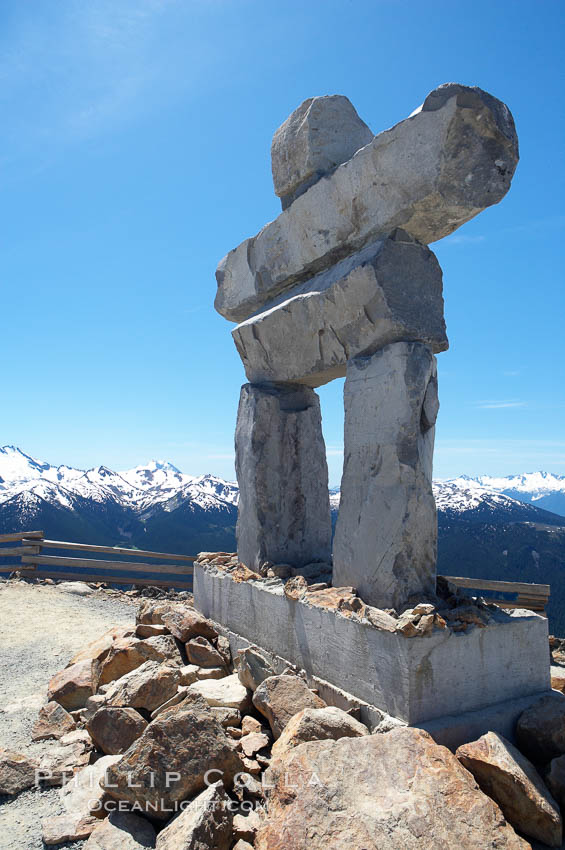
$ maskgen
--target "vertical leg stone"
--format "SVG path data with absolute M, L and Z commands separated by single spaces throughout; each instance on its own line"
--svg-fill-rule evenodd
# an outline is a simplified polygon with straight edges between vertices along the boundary
M 333 562 L 333 585 L 338 586 L 354 586 L 365 602 L 380 607 L 399 607 L 411 594 L 434 593 L 437 549 L 437 519 L 432 487 L 432 465 L 435 422 L 439 406 L 437 392 L 437 374 L 435 358 L 427 345 L 413 342 L 400 342 L 386 346 L 371 356 L 355 358 L 348 363 L 344 394 L 345 408 L 345 455 L 340 508 L 334 543 Z
M 241 391 L 236 430 L 236 469 L 240 492 L 237 538 L 239 559 L 251 569 L 257 570 L 265 560 L 301 566 L 316 560 L 330 561 L 331 545 L 331 524 L 328 487 L 328 474 L 324 439 L 322 434 L 319 398 L 313 390 L 299 384 L 261 385 L 244 384 Z

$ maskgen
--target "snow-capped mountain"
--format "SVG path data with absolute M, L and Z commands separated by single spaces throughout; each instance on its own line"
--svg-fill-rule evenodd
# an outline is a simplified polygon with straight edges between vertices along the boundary
M 10 445 L 0 449 L 0 532 L 41 529 L 53 539 L 193 554 L 205 550 L 234 551 L 238 496 L 237 484 L 209 475 L 193 477 L 162 460 L 117 473 L 102 465 L 88 471 L 41 462 Z M 554 633 L 565 635 L 565 518 L 543 509 L 545 494 L 560 496 L 565 489 L 565 478 L 547 473 L 537 473 L 505 478 L 462 478 L 433 482 L 438 511 L 438 572 L 445 575 L 464 575 L 478 578 L 551 583 L 552 595 L 548 611 Z M 333 519 L 337 519 L 340 497 L 339 488 L 329 492 Z
M 15 497 L 25 497 L 29 505 L 34 498 L 56 506 L 73 509 L 77 498 L 100 505 L 112 503 L 140 517 L 152 516 L 157 511 L 171 513 L 186 503 L 205 511 L 213 511 L 228 506 L 235 508 L 238 502 L 238 489 L 236 484 L 211 475 L 193 476 L 184 473 L 167 461 L 154 461 L 118 473 L 102 465 L 86 471 L 63 465 L 57 466 L 35 459 L 13 446 L 0 447 L 0 506 Z M 542 521 L 540 508 L 545 509 L 549 496 L 565 498 L 565 477 L 543 472 L 499 478 L 484 476 L 474 478 L 463 476 L 445 481 L 434 481 L 434 492 L 439 513 L 451 517 L 457 515 L 496 516 L 500 519 Z M 340 498 L 339 487 L 330 491 L 331 510 L 337 514 Z
M 531 503 L 540 508 L 565 516 L 565 475 L 559 475 L 542 471 L 504 477 L 479 476 L 475 478 L 464 476 L 451 480 L 456 486 L 470 489 L 474 487 L 503 494 L 523 502 Z
M 56 466 L 37 460 L 13 446 L 0 447 L 0 533 L 21 529 L 42 528 L 51 538 L 115 545 L 127 542 L 136 547 L 175 552 L 192 552 L 200 549 L 233 547 L 238 497 L 237 485 L 211 475 L 191 476 L 181 472 L 171 464 L 163 461 L 152 461 L 146 465 L 120 472 L 101 466 L 86 471 L 66 466 Z
M 462 477 L 445 481 L 434 481 L 433 488 L 437 509 L 441 519 L 460 517 L 479 519 L 495 518 L 497 522 L 508 521 L 536 522 L 541 523 L 545 519 L 550 523 L 557 523 L 565 525 L 565 517 L 561 523 L 561 518 L 527 501 L 511 497 L 479 483 L 479 479 L 473 479 L 463 476 Z M 338 514 L 340 501 L 340 488 L 333 488 L 330 492 L 330 504 L 332 513 Z
M 69 506 L 74 495 L 100 503 L 110 499 L 137 512 L 145 511 L 155 504 L 166 503 L 173 497 L 187 498 L 205 509 L 215 507 L 221 501 L 236 506 L 238 497 L 237 485 L 211 475 L 194 477 L 183 473 L 170 463 L 162 461 L 151 461 L 147 465 L 116 473 L 103 465 L 86 471 L 66 466 L 56 467 L 27 455 L 15 446 L 0 447 L 0 504 L 22 493 L 33 494 L 49 502 Z

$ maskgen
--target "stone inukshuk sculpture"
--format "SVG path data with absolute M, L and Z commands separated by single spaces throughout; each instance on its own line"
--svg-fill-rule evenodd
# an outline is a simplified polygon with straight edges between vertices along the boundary
M 374 137 L 345 96 L 315 97 L 304 102 L 275 133 L 272 148 L 273 179 L 283 214 L 227 255 L 218 266 L 216 310 L 239 325 L 232 332 L 250 382 L 242 388 L 236 432 L 236 466 L 241 495 L 237 531 L 239 560 L 258 571 L 266 560 L 299 566 L 330 559 L 331 529 L 326 459 L 316 387 L 345 375 L 345 455 L 340 510 L 333 549 L 333 585 L 355 587 L 364 601 L 378 607 L 398 607 L 409 597 L 435 591 L 437 523 L 432 487 L 434 427 L 439 406 L 435 354 L 448 348 L 443 312 L 441 268 L 427 244 L 444 237 L 507 194 L 519 157 L 513 117 L 505 104 L 478 88 L 447 84 L 433 91 L 409 118 Z

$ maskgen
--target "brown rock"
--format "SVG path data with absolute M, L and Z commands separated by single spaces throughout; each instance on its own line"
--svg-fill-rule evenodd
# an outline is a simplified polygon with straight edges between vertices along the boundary
M 122 639 L 133 635 L 134 629 L 127 627 L 112 627 L 94 641 L 88 644 L 73 657 L 67 666 L 69 667 L 75 664 L 85 661 L 101 662 L 106 656 L 114 641 Z
M 299 575 L 288 580 L 284 586 L 284 594 L 289 598 L 297 600 L 302 598 L 306 594 L 308 586 L 306 579 L 303 576 Z
M 452 850 L 457 847 L 466 850 L 527 850 L 529 844 L 517 835 L 504 819 L 498 806 L 479 790 L 474 780 L 449 750 L 436 744 L 428 733 L 414 728 L 402 727 L 380 735 L 305 743 L 273 762 L 268 772 L 269 783 L 275 786 L 269 797 L 268 819 L 259 828 L 255 842 L 255 850 L 348 850 L 355 848 L 370 850 Z
M 246 814 L 239 813 L 234 816 L 233 821 L 233 837 L 238 840 L 253 842 L 258 829 L 260 825 L 260 818 L 258 812 L 251 808 Z
M 106 754 L 111 755 L 120 754 L 126 751 L 129 747 L 143 732 L 148 725 L 146 720 L 132 707 L 103 707 L 97 711 L 87 724 L 87 729 L 97 748 Z
M 194 609 L 188 608 L 165 613 L 162 619 L 163 623 L 176 638 L 185 643 L 195 637 L 201 636 L 211 640 L 216 638 L 218 634 L 212 623 L 208 620 L 199 612 Z
M 476 741 L 460 746 L 456 753 L 460 761 L 473 775 L 484 792 L 497 802 L 507 820 L 525 835 L 544 842 L 553 847 L 560 846 L 562 839 L 562 823 L 560 814 L 557 806 L 534 767 L 513 745 L 497 733 L 489 732 Z
M 396 631 L 398 623 L 396 619 L 386 612 L 380 609 L 375 608 L 371 606 L 365 606 L 363 610 L 363 615 L 371 625 L 378 629 L 390 632 Z
M 93 671 L 93 661 L 84 659 L 64 669 L 51 678 L 48 688 L 48 700 L 57 702 L 69 711 L 84 707 L 88 698 L 96 692 Z
M 94 830 L 101 824 L 98 818 L 90 816 L 83 816 L 72 813 L 67 813 L 62 815 L 46 818 L 42 820 L 42 839 L 44 844 L 49 846 L 68 842 L 81 841 L 87 839 Z
M 157 662 L 147 661 L 142 665 L 119 679 L 111 685 L 105 696 L 107 704 L 112 706 L 140 708 L 151 712 L 175 695 L 180 679 L 180 667 L 158 664 Z
M 565 668 L 555 665 L 550 666 L 551 676 L 551 688 L 560 692 L 565 693 Z
M 98 693 L 88 698 L 85 705 L 84 709 L 81 710 L 82 714 L 82 720 L 87 723 L 91 717 L 103 706 L 106 704 L 106 696 L 102 693 Z
M 218 721 L 225 728 L 238 726 L 241 721 L 241 714 L 238 709 L 228 707 L 216 706 L 208 706 L 210 712 Z
M 255 754 L 269 745 L 271 740 L 269 736 L 261 732 L 259 733 L 253 733 L 243 736 L 240 740 L 241 749 L 244 755 L 248 758 L 254 758 Z
M 65 735 L 40 758 L 39 771 L 38 775 L 41 779 L 41 784 L 49 786 L 62 786 L 74 778 L 75 774 L 89 763 L 92 746 L 89 734 L 83 730 L 77 730 L 68 734 L 71 735 L 79 734 L 84 736 L 80 739 L 70 740 Z
M 351 611 L 354 609 L 361 610 L 363 604 L 357 601 L 356 590 L 352 587 L 328 587 L 328 588 L 309 593 L 307 599 L 308 603 L 333 610 Z
M 184 645 L 190 663 L 204 668 L 221 668 L 225 666 L 225 662 L 223 657 L 206 638 L 200 637 L 192 639 Z
M 264 731 L 263 727 L 260 721 L 250 715 L 247 715 L 243 717 L 241 724 L 241 730 L 243 735 L 248 735 L 254 733 L 259 733 Z
M 0 748 L 0 794 L 15 795 L 26 789 L 31 787 L 35 784 L 36 778 L 36 771 L 39 766 L 38 762 L 25 756 L 24 754 L 13 751 Z
M 157 850 L 208 850 L 229 850 L 232 839 L 232 815 L 229 805 L 229 799 L 224 791 L 222 783 L 219 782 L 209 787 L 196 797 L 185 810 L 174 818 L 157 836 Z
M 225 667 L 213 667 L 209 668 L 197 667 L 197 681 L 203 681 L 212 679 L 217 680 L 225 678 L 228 675 Z
M 273 757 L 280 757 L 300 744 L 308 741 L 328 739 L 337 740 L 344 737 L 360 737 L 370 734 L 365 726 L 342 710 L 336 707 L 327 707 L 323 708 L 310 708 L 304 709 L 293 716 L 287 724 L 278 740 L 274 744 L 272 750 Z
M 67 812 L 83 820 L 87 820 L 92 817 L 98 818 L 98 822 L 107 816 L 106 804 L 110 799 L 106 792 L 100 787 L 100 779 L 104 777 L 108 768 L 119 760 L 121 756 L 103 756 L 91 765 L 87 765 L 77 772 L 73 778 L 63 786 L 60 792 L 60 798 Z
M 198 680 L 198 672 L 199 668 L 195 665 L 190 664 L 181 667 L 180 672 L 180 685 L 188 685 L 192 684 Z
M 545 776 L 546 783 L 550 791 L 554 798 L 560 806 L 562 810 L 565 810 L 565 755 L 556 758 L 551 761 L 549 768 Z
M 253 775 L 246 773 L 239 773 L 234 780 L 234 792 L 239 799 L 250 798 L 255 800 L 264 798 L 264 790 L 262 784 Z
M 545 763 L 558 756 L 565 754 L 565 697 L 556 693 L 551 693 L 537 701 L 520 715 L 516 729 L 516 736 L 519 748 L 531 760 L 535 763 Z
M 223 708 L 227 708 L 236 709 L 240 712 L 245 712 L 250 705 L 249 694 L 248 690 L 241 683 L 236 673 L 218 680 L 200 681 L 190 686 L 190 690 L 203 696 L 210 706 L 215 706 Z M 232 723 L 228 725 L 237 725 Z
M 226 786 L 230 786 L 236 773 L 242 769 L 241 761 L 224 729 L 208 710 L 197 707 L 185 708 L 181 706 L 166 711 L 150 724 L 141 736 L 131 746 L 118 763 L 108 769 L 108 781 L 103 785 L 114 798 L 151 805 L 151 815 L 161 819 L 167 819 L 173 806 L 205 788 L 205 777 L 208 771 L 220 771 L 207 775 L 213 779 L 222 779 Z M 171 774 L 178 774 L 178 779 L 171 780 Z
M 58 702 L 50 701 L 40 709 L 38 719 L 35 724 L 32 731 L 32 741 L 40 741 L 50 739 L 58 739 L 76 728 L 76 723 L 68 712 Z
M 251 691 L 255 691 L 262 681 L 271 676 L 275 675 L 275 671 L 266 657 L 257 647 L 249 647 L 238 652 L 238 675 L 242 684 Z
M 242 755 L 241 760 L 245 771 L 253 776 L 259 775 L 262 771 L 261 765 L 258 761 L 254 759 L 250 759 Z
M 168 630 L 165 625 L 151 624 L 137 624 L 135 632 L 136 636 L 142 639 L 155 636 L 168 634 Z
M 142 665 L 147 661 L 167 662 L 182 665 L 182 657 L 174 638 L 170 635 L 164 636 L 155 636 L 142 640 L 130 637 L 115 641 L 104 659 L 97 668 L 97 674 L 98 686 L 112 682 Z
M 324 708 L 327 704 L 310 690 L 302 679 L 297 676 L 287 675 L 269 677 L 262 682 L 256 690 L 253 696 L 253 703 L 256 709 L 268 719 L 275 740 L 279 738 L 283 730 L 293 715 L 305 708 Z
M 155 847 L 156 836 L 154 828 L 147 820 L 137 815 L 127 812 L 111 812 L 108 818 L 101 823 L 92 833 L 85 846 L 84 850 L 144 850 Z
M 152 712 L 151 713 L 151 720 L 153 720 L 164 711 L 185 701 L 189 691 L 188 686 L 179 685 L 177 688 L 177 693 L 166 702 Z
M 228 638 L 222 635 L 219 635 L 217 640 L 216 645 L 217 650 L 222 657 L 226 667 L 230 666 L 232 661 L 230 644 Z
M 177 611 L 185 611 L 188 606 L 168 601 L 163 601 L 145 600 L 139 607 L 136 614 L 136 624 L 151 625 L 163 625 L 163 617 Z

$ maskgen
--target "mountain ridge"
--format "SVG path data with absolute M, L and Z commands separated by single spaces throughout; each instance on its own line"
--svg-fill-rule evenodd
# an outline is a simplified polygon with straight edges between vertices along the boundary
M 213 475 L 190 476 L 166 461 L 156 461 L 117 473 L 102 465 L 86 471 L 63 465 L 56 467 L 35 459 L 15 447 L 0 448 L 0 533 L 41 528 L 49 538 L 74 542 L 124 546 L 155 551 L 190 554 L 212 550 L 235 551 L 238 485 Z M 495 479 L 492 488 L 486 488 L 487 476 L 433 482 L 438 512 L 438 570 L 439 574 L 551 584 L 553 590 L 548 610 L 553 631 L 565 635 L 565 518 L 541 508 L 540 481 L 558 495 L 565 486 L 565 477 L 544 473 L 527 473 L 510 481 L 512 488 L 520 487 L 521 500 L 500 491 L 506 480 Z M 333 522 L 337 519 L 340 493 L 334 489 L 330 494 Z

